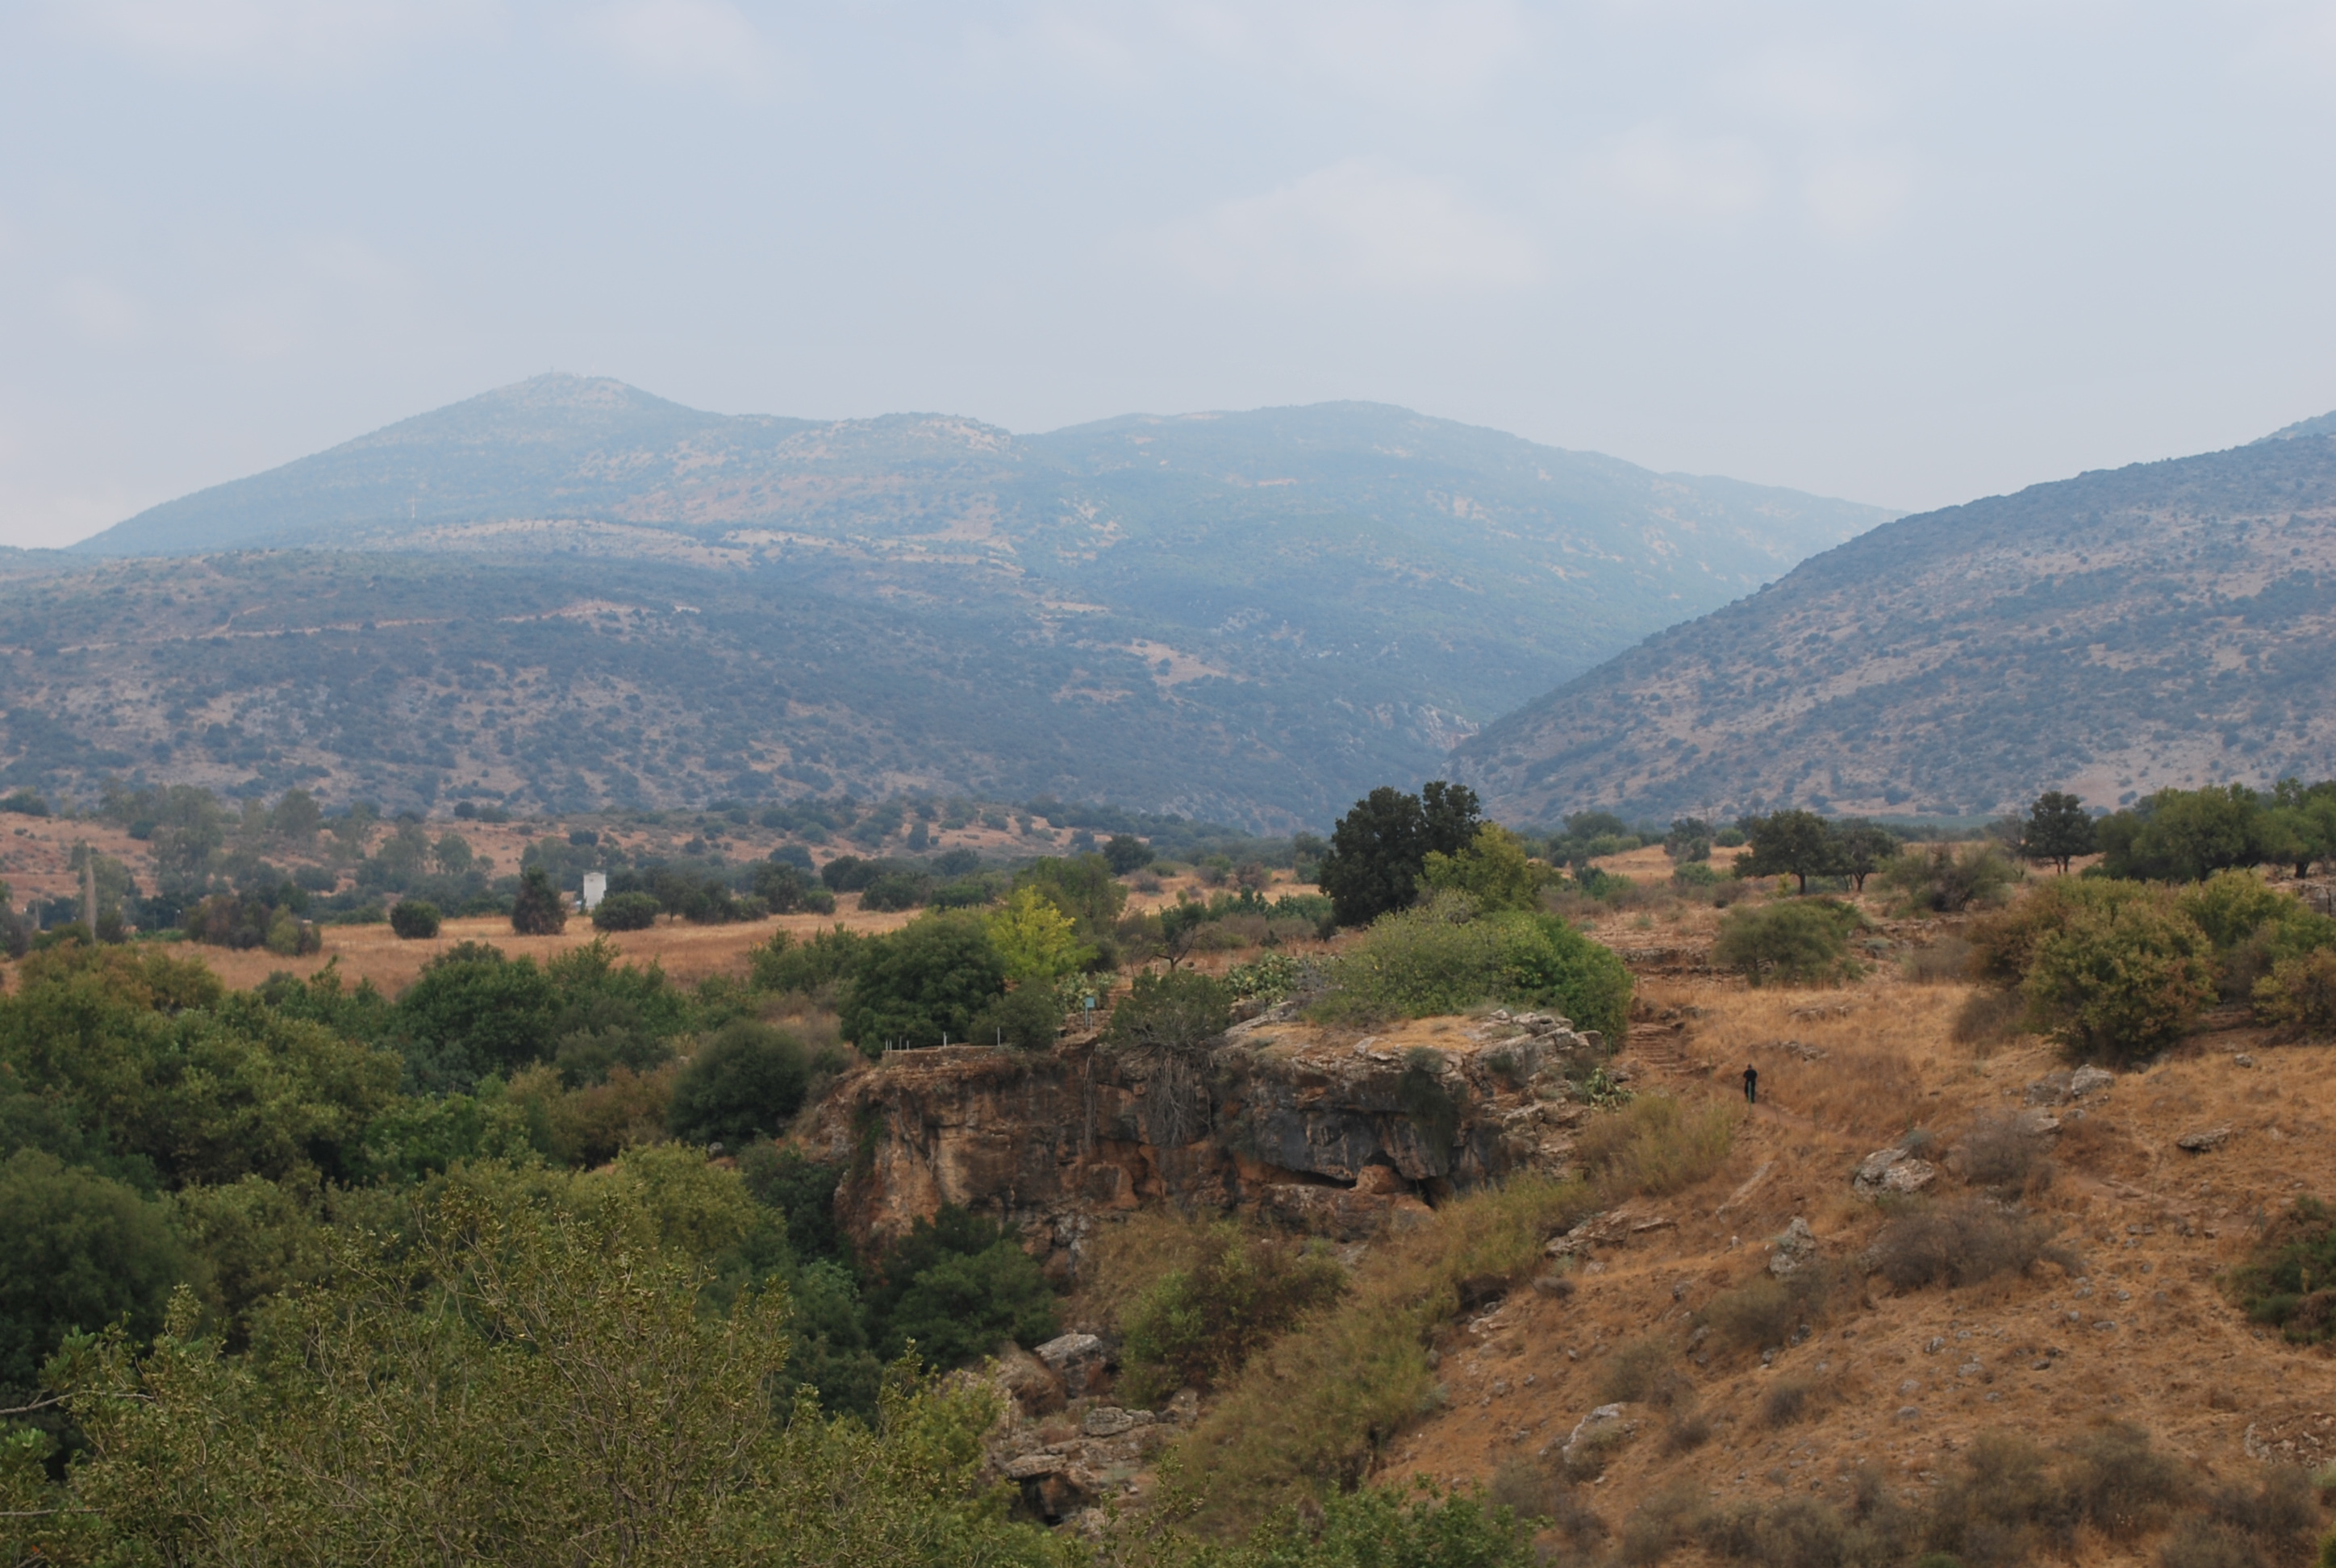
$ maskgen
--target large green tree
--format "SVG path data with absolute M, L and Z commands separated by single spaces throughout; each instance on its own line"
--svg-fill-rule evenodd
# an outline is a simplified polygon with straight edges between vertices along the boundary
M 2035 800 L 2020 831 L 2020 851 L 2028 861 L 2052 862 L 2063 875 L 2068 872 L 2072 858 L 2095 852 L 2099 844 L 2094 819 L 2078 797 L 2063 792 L 2047 791 Z
M 1796 878 L 1799 892 L 1805 894 L 1810 876 L 1844 874 L 1843 846 L 1831 823 L 1815 813 L 1798 809 L 1743 817 L 1738 823 L 1750 852 L 1737 862 L 1737 873 L 1743 876 L 1790 875 Z
M 1418 796 L 1383 785 L 1355 804 L 1333 830 L 1329 852 L 1321 861 L 1317 879 L 1333 902 L 1336 920 L 1342 925 L 1361 925 L 1413 902 L 1429 852 L 1457 857 L 1471 846 L 1483 822 L 1478 796 L 1465 786 L 1431 780 Z
M 975 1023 L 1006 990 L 1007 965 L 982 920 L 970 914 L 932 913 L 922 917 L 896 931 L 870 940 L 854 964 L 840 1008 L 843 1036 L 869 1055 L 887 1045 L 922 1047 L 970 1039 Z

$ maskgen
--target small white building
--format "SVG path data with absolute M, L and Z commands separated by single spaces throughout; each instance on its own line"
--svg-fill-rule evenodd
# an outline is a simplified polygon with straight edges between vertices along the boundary
M 599 872 L 588 872 L 583 874 L 581 883 L 582 908 L 588 912 L 592 911 L 606 898 L 608 881 L 606 873 Z

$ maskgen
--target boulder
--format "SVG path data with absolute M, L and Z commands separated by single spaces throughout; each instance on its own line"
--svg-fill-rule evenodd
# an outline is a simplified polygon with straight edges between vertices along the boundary
M 1109 1437 L 1120 1436 L 1137 1427 L 1150 1424 L 1155 1419 L 1152 1412 L 1105 1406 L 1091 1407 L 1083 1416 L 1082 1429 L 1085 1436 L 1091 1437 Z
M 1776 1241 L 1768 1262 L 1769 1272 L 1779 1277 L 1789 1276 L 1815 1259 L 1817 1252 L 1817 1241 L 1804 1217 L 1796 1215 Z
M 1036 1356 L 1008 1342 L 998 1350 L 993 1381 L 1010 1398 L 1025 1417 L 1035 1417 L 1061 1410 L 1066 1406 L 1066 1383 L 1060 1373 Z
M 2233 1135 L 2233 1129 L 2228 1125 L 2188 1133 L 2175 1139 L 2176 1147 L 2194 1154 L 2210 1152 L 2220 1148 L 2229 1142 Z
M 1933 1184 L 1939 1173 L 1935 1164 L 1915 1158 L 1903 1149 L 1894 1147 L 1874 1152 L 1862 1160 L 1853 1178 L 1853 1193 L 1861 1199 L 1873 1200 L 1886 1195 L 1904 1195 L 1922 1192 Z
M 1104 1340 L 1093 1334 L 1072 1331 L 1037 1347 L 1035 1356 L 1060 1378 L 1067 1398 L 1085 1398 L 1105 1390 L 1109 1354 Z

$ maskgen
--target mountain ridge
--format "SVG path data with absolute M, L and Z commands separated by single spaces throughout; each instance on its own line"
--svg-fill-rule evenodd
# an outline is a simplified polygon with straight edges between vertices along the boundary
M 44 788 L 85 789 L 104 770 L 167 769 L 229 791 L 279 787 L 288 780 L 411 805 L 458 788 L 560 807 L 816 790 L 1051 793 L 1262 825 L 1318 825 L 1376 784 L 1428 776 L 1475 727 L 1666 623 L 1736 597 L 1808 552 L 1892 514 L 1775 488 L 1668 474 L 1367 402 L 1110 419 L 1028 437 L 949 414 L 822 422 L 705 414 L 610 380 L 550 375 L 417 415 L 291 463 L 153 508 L 0 587 L 1 667 L 15 675 L 0 777 Z M 214 647 L 205 627 L 270 628 Z M 459 616 L 414 615 L 433 599 Z
M 2012 808 L 2048 787 L 2109 806 L 2166 785 L 2336 774 L 2336 718 L 2322 700 L 2336 669 L 2336 440 L 2308 432 L 2213 453 L 2091 472 L 1890 522 L 1814 557 L 1745 599 L 1669 629 L 1493 723 L 1455 749 L 1455 768 L 1513 818 L 1540 822 L 1591 807 L 1722 815 L 1792 804 L 1846 812 L 1985 813 Z

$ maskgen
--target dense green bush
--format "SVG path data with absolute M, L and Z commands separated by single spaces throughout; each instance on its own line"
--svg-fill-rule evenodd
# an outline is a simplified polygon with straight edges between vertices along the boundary
M 955 1366 L 992 1353 L 1007 1339 L 1031 1347 L 1058 1331 L 1054 1299 L 1036 1262 L 996 1222 L 946 1203 L 931 1220 L 920 1219 L 876 1259 L 866 1296 L 880 1352 L 889 1360 L 913 1340 L 921 1358 L 939 1367 Z
M 389 923 L 395 936 L 406 940 L 426 940 L 438 936 L 442 922 L 441 913 L 435 905 L 423 900 L 404 899 L 390 910 Z
M 871 881 L 861 892 L 861 910 L 879 912 L 898 912 L 920 908 L 930 901 L 935 886 L 930 878 L 908 871 L 888 871 Z
M 821 1062 L 793 1036 L 765 1024 L 739 1019 L 716 1031 L 701 1043 L 676 1080 L 667 1119 L 674 1136 L 685 1142 L 701 1144 L 718 1143 L 734 1149 L 783 1131 L 802 1105 L 814 1072 L 837 1065 Z
M 0 1164 L 0 1404 L 22 1405 L 37 1387 L 43 1364 L 70 1331 L 96 1331 L 125 1317 L 133 1334 L 146 1336 L 160 1329 L 168 1293 L 186 1275 L 188 1259 L 161 1207 L 122 1183 L 66 1165 L 51 1154 L 21 1149 Z
M 513 932 L 522 935 L 553 935 L 564 930 L 568 911 L 567 899 L 554 885 L 546 871 L 540 865 L 524 868 L 511 916 Z
M 1346 1271 L 1325 1249 L 1288 1238 L 1254 1235 L 1230 1221 L 1212 1226 L 1195 1265 L 1170 1271 L 1121 1311 L 1123 1375 L 1117 1390 L 1124 1403 L 1152 1408 L 1183 1387 L 1205 1389 L 1241 1368 L 1253 1352 L 1312 1310 L 1334 1300 L 1346 1290 Z
M 606 932 L 626 931 L 651 929 L 663 907 L 656 897 L 647 892 L 628 891 L 608 894 L 592 911 L 591 920 L 596 930 Z
M 1012 987 L 975 1017 L 968 1037 L 973 1044 L 989 1043 L 1018 1050 L 1034 1051 L 1050 1048 L 1061 1032 L 1065 1013 L 1053 983 L 1031 980 Z
M 1456 1013 L 1488 1000 L 1557 1009 L 1581 1027 L 1618 1039 L 1626 1027 L 1631 981 L 1619 959 L 1560 917 L 1509 912 L 1476 916 L 1465 900 L 1444 894 L 1429 905 L 1385 916 L 1326 967 L 1329 989 L 1313 1009 L 1321 1018 L 1365 1019 Z
M 1956 846 L 1942 843 L 1895 858 L 1881 871 L 1880 884 L 1903 908 L 1916 913 L 1954 913 L 2000 904 L 2021 878 L 2022 871 L 1992 844 Z
M 1006 990 L 1006 966 L 984 923 L 978 915 L 929 912 L 899 930 L 868 940 L 852 965 L 839 1001 L 843 1036 L 872 1057 L 887 1044 L 920 1047 L 971 1038 L 976 1019 L 986 1015 Z
M 833 997 L 850 977 L 874 939 L 838 924 L 829 930 L 817 932 L 799 940 L 784 929 L 749 955 L 750 980 L 755 989 L 822 998 Z
M 1722 918 L 1711 953 L 1716 965 L 1742 973 L 1752 986 L 1772 983 L 1815 985 L 1831 983 L 1854 975 L 1857 970 L 1849 955 L 1848 938 L 1864 923 L 1853 908 L 1835 901 L 1820 899 L 1784 901 L 1732 910 Z
M 2212 945 L 2198 927 L 2166 897 L 2156 896 L 2076 911 L 2059 929 L 2037 941 L 2021 988 L 2031 1022 L 2078 1058 L 2134 1061 L 2156 1054 L 2180 1039 L 2214 993 Z
M 2256 983 L 2252 993 L 2256 1012 L 2265 1022 L 2295 1034 L 2316 1038 L 2336 1037 L 2336 950 L 2322 950 L 2305 956 L 2275 962 L 2270 974 Z
M 2300 1342 L 2318 1342 L 2336 1339 L 2336 1211 L 2315 1198 L 2301 1197 L 2274 1219 L 2246 1260 L 2224 1277 L 2224 1289 L 2253 1320 L 2278 1327 L 2288 1339 Z
M 1321 859 L 1317 874 L 1322 891 L 1333 901 L 1339 925 L 1364 925 L 1413 902 L 1429 853 L 1459 856 L 1475 843 L 1482 821 L 1477 795 L 1467 787 L 1432 780 L 1417 796 L 1383 785 L 1355 804 L 1333 829 L 1329 852 Z

